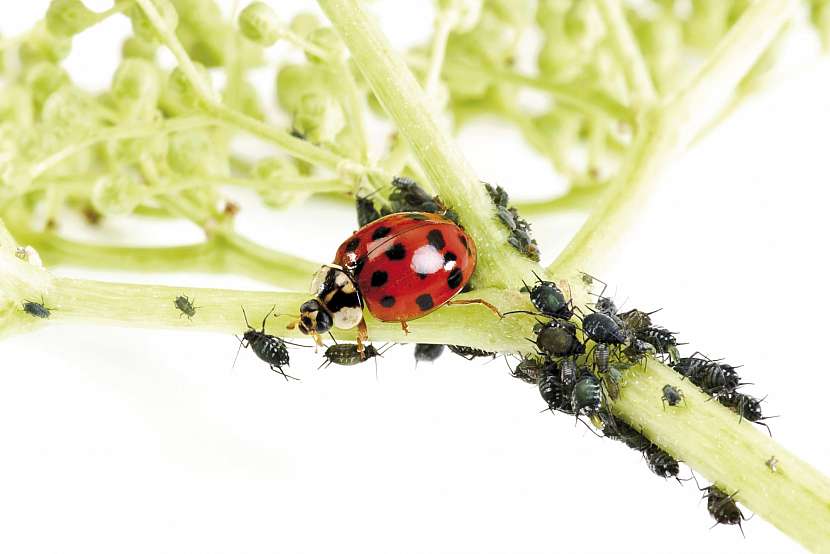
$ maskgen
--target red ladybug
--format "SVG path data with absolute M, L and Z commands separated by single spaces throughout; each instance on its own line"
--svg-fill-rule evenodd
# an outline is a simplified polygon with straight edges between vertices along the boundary
M 379 321 L 399 321 L 406 332 L 406 322 L 425 316 L 450 301 L 469 281 L 476 264 L 476 247 L 471 237 L 455 223 L 437 214 L 414 212 L 402 212 L 383 217 L 359 229 L 339 247 L 333 263 L 322 267 L 312 281 L 311 292 L 316 297 L 304 303 L 300 309 L 299 329 L 306 334 L 318 335 L 327 332 L 332 326 L 346 329 L 359 326 L 359 341 L 367 336 L 362 312 L 364 305 Z M 467 300 L 454 303 L 482 303 L 499 313 L 483 300 Z

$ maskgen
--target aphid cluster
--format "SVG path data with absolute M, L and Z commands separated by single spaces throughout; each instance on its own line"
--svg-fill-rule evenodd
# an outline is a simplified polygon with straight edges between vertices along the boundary
M 368 196 L 356 196 L 356 209 L 358 224 L 362 227 L 380 218 L 394 213 L 415 212 L 438 214 L 458 224 L 458 217 L 456 213 L 445 205 L 438 196 L 431 196 L 415 181 L 407 177 L 394 177 L 391 184 L 392 190 L 388 198 L 388 203 Z
M 530 234 L 530 224 L 520 216 L 516 208 L 509 205 L 509 197 L 506 191 L 501 187 L 483 183 L 497 210 L 497 216 L 501 222 L 510 232 L 508 243 L 525 256 L 537 262 L 541 259 L 537 242 Z

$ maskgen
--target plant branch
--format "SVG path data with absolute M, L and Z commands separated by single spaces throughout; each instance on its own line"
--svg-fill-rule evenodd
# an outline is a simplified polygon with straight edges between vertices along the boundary
M 459 214 L 461 222 L 476 240 L 478 247 L 478 264 L 475 275 L 476 286 L 519 288 L 523 277 L 528 275 L 537 266 L 507 245 L 507 231 L 496 219 L 492 202 L 472 169 L 439 123 L 428 99 L 400 55 L 394 52 L 376 22 L 364 12 L 358 0 L 317 0 L 348 47 L 355 61 L 377 97 L 408 142 L 435 189 L 446 203 Z
M 649 360 L 647 367 L 635 366 L 626 371 L 620 396 L 613 404 L 613 411 L 674 457 L 685 462 L 729 494 L 736 493 L 736 500 L 777 527 L 811 551 L 827 551 L 830 546 L 830 480 L 809 465 L 790 453 L 751 422 L 744 420 L 739 423 L 739 416 L 714 401 L 669 368 L 654 360 Z M 675 407 L 664 407 L 661 400 L 663 387 L 667 383 L 683 391 L 686 400 Z M 779 461 L 774 473 L 765 463 L 773 456 Z
M 548 270 L 558 274 L 571 274 L 578 269 L 590 272 L 596 271 L 601 261 L 599 256 L 614 250 L 613 246 L 620 237 L 629 217 L 644 200 L 648 192 L 667 163 L 688 147 L 694 139 L 720 112 L 728 102 L 740 82 L 792 15 L 798 5 L 794 0 L 759 0 L 751 5 L 724 38 L 688 86 L 645 116 L 629 155 L 615 178 L 600 199 L 588 220 Z

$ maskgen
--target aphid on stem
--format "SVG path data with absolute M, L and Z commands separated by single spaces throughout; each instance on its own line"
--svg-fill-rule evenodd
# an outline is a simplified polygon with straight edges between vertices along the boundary
M 190 321 L 196 314 L 196 310 L 200 307 L 195 305 L 193 300 L 192 300 L 187 296 L 181 295 L 174 298 L 174 306 L 181 312 L 179 317 L 186 316 Z
M 268 317 L 275 311 L 275 305 L 263 318 L 261 330 L 258 331 L 249 324 L 244 307 L 241 308 L 247 329 L 242 338 L 238 338 L 240 345 L 234 360 L 234 366 L 242 347 L 250 347 L 259 358 L 268 364 L 272 371 L 279 373 L 287 380 L 296 378 L 285 373 L 283 367 L 288 365 L 290 359 L 286 344 L 302 347 L 306 346 L 288 342 L 281 338 L 265 333 L 265 324 Z
M 46 306 L 42 297 L 41 296 L 41 301 L 37 302 L 30 300 L 25 300 L 22 305 L 23 311 L 33 317 L 44 319 L 50 318 L 52 310 Z

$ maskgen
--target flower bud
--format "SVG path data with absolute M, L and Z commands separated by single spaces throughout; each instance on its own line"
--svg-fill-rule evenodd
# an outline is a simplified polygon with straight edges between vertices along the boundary
M 327 77 L 319 68 L 310 65 L 290 64 L 282 66 L 277 74 L 276 87 L 277 101 L 281 108 L 289 113 L 294 113 L 298 110 L 302 97 L 308 93 L 317 91 L 324 92 L 328 86 Z
M 304 192 L 300 192 L 281 190 L 280 185 L 280 180 L 297 179 L 300 175 L 297 165 L 290 160 L 276 157 L 270 157 L 259 160 L 251 170 L 252 177 L 264 181 L 258 188 L 258 192 L 263 202 L 271 208 L 283 208 L 304 200 L 311 194 Z
M 21 43 L 19 49 L 19 54 L 20 60 L 24 66 L 33 65 L 42 62 L 46 62 L 57 63 L 64 59 L 69 53 L 71 49 L 71 38 L 67 37 L 56 36 L 50 33 L 46 28 L 45 24 L 40 23 L 33 30 L 29 32 Z
M 339 103 L 331 96 L 319 93 L 309 93 L 302 97 L 295 116 L 294 125 L 296 129 L 314 143 L 332 143 L 345 126 L 345 117 Z
M 334 30 L 328 27 L 321 27 L 309 33 L 306 38 L 309 42 L 325 52 L 328 59 L 336 59 L 342 57 L 344 50 L 344 45 L 340 38 Z M 313 53 L 306 52 L 306 56 L 308 60 L 314 63 L 324 63 L 327 61 L 321 59 Z
M 36 109 L 39 109 L 50 95 L 58 89 L 70 82 L 68 74 L 60 67 L 52 63 L 46 62 L 40 62 L 29 70 L 26 74 L 25 81 L 31 93 Z
M 91 198 L 93 207 L 103 215 L 126 215 L 132 212 L 144 199 L 145 193 L 142 186 L 138 183 L 127 172 L 121 172 L 117 174 L 101 177 L 95 184 Z
M 152 62 L 156 56 L 156 52 L 158 48 L 158 44 L 152 41 L 145 40 L 136 36 L 131 36 L 126 39 L 122 45 L 122 58 L 135 58 L 144 59 Z
M 283 31 L 284 25 L 279 19 L 273 9 L 263 2 L 255 1 L 247 6 L 239 15 L 238 22 L 240 30 L 245 37 L 252 41 L 267 47 L 273 45 L 280 37 Z
M 81 137 L 89 135 L 94 129 L 98 128 L 101 122 L 100 113 L 100 107 L 92 95 L 71 84 L 60 88 L 48 97 L 44 103 L 41 114 L 41 121 L 51 127 L 53 131 L 64 137 Z
M 160 38 L 155 28 L 141 6 L 135 2 L 125 12 L 127 16 L 131 19 L 133 31 L 136 36 L 147 41 L 156 41 Z M 166 26 L 171 32 L 175 30 L 178 24 L 178 14 L 176 10 L 169 0 L 150 0 L 161 16 Z
M 70 37 L 80 32 L 93 25 L 99 20 L 99 16 L 94 12 L 88 9 L 81 0 L 52 0 L 47 11 L 45 18 L 47 29 L 56 36 Z
M 323 26 L 314 14 L 303 12 L 294 17 L 289 24 L 290 30 L 297 35 L 304 38 L 313 31 Z
M 155 108 L 161 92 L 161 81 L 158 69 L 152 63 L 136 58 L 127 58 L 121 62 L 112 79 L 111 92 L 114 100 L 120 107 L 135 107 L 141 110 L 151 110 Z

